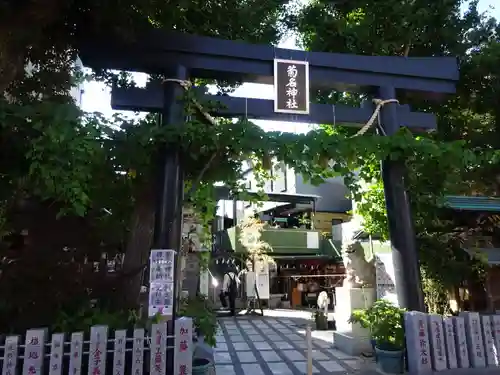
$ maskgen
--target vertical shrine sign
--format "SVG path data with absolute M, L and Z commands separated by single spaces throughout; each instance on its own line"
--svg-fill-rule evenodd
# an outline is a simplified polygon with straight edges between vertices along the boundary
M 149 303 L 148 314 L 150 318 L 158 314 L 165 316 L 171 316 L 173 312 L 174 291 L 175 251 L 170 249 L 161 249 L 159 250 L 151 250 L 150 257 L 150 278 Z
M 279 113 L 300 114 L 309 114 L 309 63 L 306 61 L 301 61 L 278 59 L 274 59 L 274 111 Z

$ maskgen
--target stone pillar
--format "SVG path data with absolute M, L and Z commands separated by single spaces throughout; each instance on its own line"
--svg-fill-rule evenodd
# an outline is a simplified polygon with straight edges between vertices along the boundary
M 348 321 L 353 311 L 359 309 L 364 309 L 370 307 L 375 301 L 375 288 L 359 288 L 341 287 L 335 289 L 337 305 L 336 304 L 335 318 L 337 330 L 333 333 L 334 339 L 334 345 L 337 349 L 354 356 L 359 355 L 363 352 L 368 352 L 372 351 L 370 340 L 370 334 L 368 330 L 361 327 L 358 323 L 354 324 L 349 323 Z

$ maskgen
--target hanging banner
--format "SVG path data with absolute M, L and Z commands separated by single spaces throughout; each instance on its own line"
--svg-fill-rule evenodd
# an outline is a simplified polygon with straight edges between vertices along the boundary
M 274 111 L 279 113 L 300 114 L 309 114 L 309 65 L 307 61 L 299 61 L 278 59 L 274 59 Z
M 171 316 L 173 308 L 174 292 L 175 255 L 175 251 L 169 249 L 163 250 L 151 250 L 150 259 L 150 280 L 148 316 L 152 317 L 159 313 L 164 316 Z

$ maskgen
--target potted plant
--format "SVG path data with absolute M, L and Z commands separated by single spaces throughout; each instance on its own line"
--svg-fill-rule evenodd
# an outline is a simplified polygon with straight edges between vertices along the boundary
M 349 319 L 349 323 L 358 323 L 363 328 L 367 329 L 370 333 L 371 337 L 370 338 L 372 349 L 375 354 L 375 359 L 377 362 L 377 358 L 375 348 L 375 341 L 372 335 L 372 323 L 374 320 L 372 313 L 372 308 L 366 309 L 358 309 L 353 311 Z
M 396 374 L 403 373 L 404 369 L 404 346 L 405 340 L 403 324 L 404 314 L 405 310 L 398 307 L 386 300 L 382 299 L 377 301 L 370 308 L 355 311 L 352 315 L 350 321 L 359 323 L 364 327 L 369 329 L 371 335 L 372 343 L 375 347 L 376 358 L 378 365 L 383 372 L 387 373 Z
M 326 314 L 322 311 L 318 310 L 313 313 L 313 317 L 315 321 L 316 329 L 319 330 L 327 330 L 328 328 L 328 318 Z

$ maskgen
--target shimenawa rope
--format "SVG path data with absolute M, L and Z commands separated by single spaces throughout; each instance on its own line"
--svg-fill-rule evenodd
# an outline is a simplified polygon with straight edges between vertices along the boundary
M 372 115 L 368 121 L 353 137 L 356 137 L 364 134 L 369 130 L 370 130 L 377 119 L 383 106 L 390 103 L 395 103 L 399 104 L 399 101 L 396 99 L 389 99 L 385 100 L 379 99 L 373 99 L 373 103 L 377 106 L 376 107 Z M 381 126 L 380 121 L 378 121 L 378 125 Z

